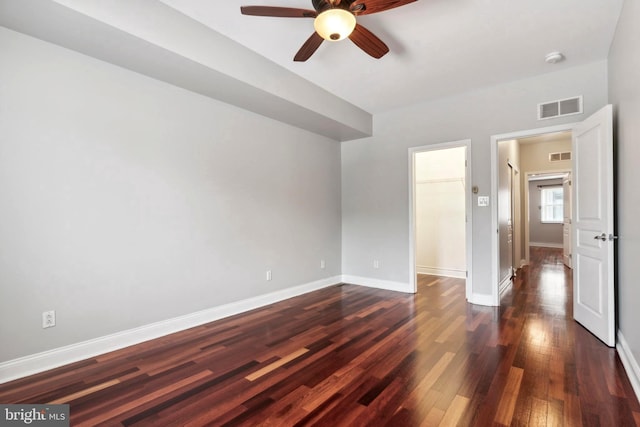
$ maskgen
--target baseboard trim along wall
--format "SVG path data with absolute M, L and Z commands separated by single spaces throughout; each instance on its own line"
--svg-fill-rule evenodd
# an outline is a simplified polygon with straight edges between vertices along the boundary
M 416 266 L 416 270 L 417 274 L 425 274 L 439 276 L 458 278 L 466 278 L 466 271 L 462 270 L 454 269 L 449 269 L 433 267 L 425 266 Z
M 342 275 L 342 282 L 345 283 L 365 286 L 375 288 L 388 290 L 406 293 L 414 293 L 414 291 L 411 287 L 410 283 L 406 283 L 400 282 L 390 281 L 379 279 L 348 275 Z
M 488 306 L 496 306 L 495 301 L 494 303 L 494 298 L 492 295 L 482 294 L 477 294 L 473 293 L 468 301 L 469 303 L 477 305 Z
M 313 291 L 341 283 L 342 276 L 336 276 L 258 296 L 154 323 L 74 344 L 0 363 L 0 384 L 106 353 L 173 333 L 254 309 Z
M 620 330 L 617 331 L 617 340 L 616 349 L 618 353 L 637 398 L 640 400 L 640 367 L 637 360 L 635 359 L 627 342 Z
M 506 291 L 512 283 L 512 278 L 510 277 L 506 277 L 500 282 L 499 287 L 499 297 L 503 297 L 502 296 Z

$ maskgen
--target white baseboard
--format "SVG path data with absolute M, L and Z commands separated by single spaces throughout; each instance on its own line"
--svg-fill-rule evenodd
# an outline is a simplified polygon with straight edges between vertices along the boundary
M 640 400 L 640 367 L 639 365 L 620 330 L 617 331 L 617 340 L 616 349 L 618 353 L 632 386 L 637 398 Z
M 466 271 L 455 269 L 449 269 L 433 267 L 425 266 L 421 266 L 417 265 L 416 268 L 416 274 L 425 274 L 439 276 L 458 278 L 466 278 Z
M 557 248 L 563 248 L 563 244 L 561 243 L 556 243 L 538 242 L 529 242 L 529 246 L 538 247 Z
M 415 293 L 414 289 L 412 289 L 410 283 L 396 282 L 379 279 L 348 275 L 342 275 L 342 282 L 345 283 L 365 286 L 375 288 L 388 290 L 407 293 Z
M 480 294 L 472 294 L 470 300 L 469 298 L 468 302 L 476 305 L 489 306 L 496 306 L 494 299 L 492 295 Z
M 192 313 L 101 337 L 0 363 L 0 384 L 30 375 L 89 358 L 200 325 L 254 309 L 300 295 L 340 283 L 342 276 L 335 276 L 305 284 Z
M 509 287 L 512 283 L 512 278 L 508 277 L 506 277 L 500 282 L 499 287 L 499 297 L 501 298 L 504 293 Z

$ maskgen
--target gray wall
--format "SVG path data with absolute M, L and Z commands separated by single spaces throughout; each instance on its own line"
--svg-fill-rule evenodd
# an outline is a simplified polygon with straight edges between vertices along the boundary
M 408 147 L 472 138 L 472 181 L 468 185 L 477 185 L 480 190 L 479 195 L 489 195 L 491 179 L 490 139 L 491 135 L 579 121 L 607 104 L 606 62 L 598 62 L 488 88 L 375 116 L 374 137 L 342 143 L 342 232 L 343 274 L 405 283 L 409 283 Z M 473 197 L 473 291 L 478 294 L 491 295 L 491 208 L 477 207 L 477 198 Z M 586 114 L 542 121 L 536 121 L 536 105 L 541 102 L 569 97 L 583 94 Z M 380 268 L 374 270 L 371 263 L 374 258 L 380 259 Z
M 563 224 L 541 223 L 541 211 L 540 207 L 541 201 L 541 192 L 537 185 L 555 185 L 562 186 L 562 179 L 553 179 L 549 180 L 529 181 L 529 239 L 530 243 L 537 243 L 557 245 L 562 246 L 563 240 Z
M 638 78 L 640 74 L 640 51 L 637 46 L 640 39 L 640 0 L 626 0 L 620 18 L 615 38 L 611 47 L 609 61 L 609 82 L 610 100 L 613 105 L 617 123 L 614 128 L 617 151 L 617 233 L 620 237 L 618 243 L 618 278 L 617 283 L 618 297 L 619 329 L 627 341 L 636 361 L 640 361 L 640 311 L 637 307 L 640 297 L 640 286 L 638 286 L 638 261 L 640 257 L 640 223 L 637 216 L 640 211 L 640 192 L 637 187 L 640 180 L 640 169 L 638 165 L 640 157 L 640 89 Z
M 0 28 L 0 201 L 0 362 L 340 274 L 341 272 L 340 148 L 339 143 L 2 28 Z M 41 328 L 41 311 L 56 309 L 58 326 L 45 330 Z M 265 270 L 273 270 L 273 281 L 265 281 Z M 326 269 L 320 270 L 320 259 L 326 259 Z

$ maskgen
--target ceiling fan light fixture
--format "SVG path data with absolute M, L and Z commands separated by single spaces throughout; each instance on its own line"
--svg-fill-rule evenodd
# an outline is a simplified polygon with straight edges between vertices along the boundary
M 339 8 L 332 8 L 321 13 L 314 19 L 314 27 L 316 32 L 324 39 L 330 41 L 339 41 L 349 36 L 353 31 L 356 25 L 356 18 L 350 11 Z

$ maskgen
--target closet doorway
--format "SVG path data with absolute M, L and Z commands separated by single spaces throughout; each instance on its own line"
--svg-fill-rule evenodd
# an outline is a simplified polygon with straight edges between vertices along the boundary
M 411 277 L 416 291 L 417 275 L 424 274 L 439 276 L 461 278 L 466 280 L 466 298 L 471 300 L 471 285 L 469 267 L 471 263 L 471 228 L 470 209 L 471 192 L 469 188 L 469 159 L 470 141 L 455 142 L 418 147 L 410 149 L 411 189 L 410 211 L 411 215 Z

